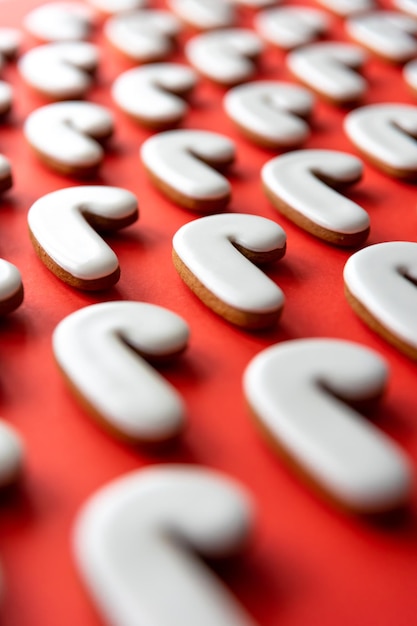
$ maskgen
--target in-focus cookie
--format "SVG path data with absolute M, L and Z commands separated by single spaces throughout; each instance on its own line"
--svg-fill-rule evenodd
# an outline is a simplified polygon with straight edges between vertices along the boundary
M 417 243 L 396 241 L 372 245 L 357 252 L 348 259 L 344 269 L 345 294 L 349 303 L 357 315 L 372 329 L 412 359 L 417 360 Z
M 197 130 L 172 130 L 160 133 L 146 140 L 141 147 L 140 154 L 143 163 L 153 183 L 168 197 L 174 202 L 179 205 L 197 212 L 210 212 L 222 210 L 229 203 L 231 195 L 231 186 L 227 179 L 214 168 L 222 169 L 228 166 L 235 160 L 235 145 L 230 139 L 223 135 L 209 131 Z
M 263 328 L 276 324 L 284 305 L 284 294 L 277 284 L 255 265 L 275 261 L 285 255 L 286 245 L 286 235 L 280 226 L 274 222 L 260 216 L 244 214 L 223 214 L 204 217 L 190 222 L 179 229 L 173 239 L 173 262 L 181 278 L 196 295 L 210 308 L 231 323 L 247 328 Z
M 175 439 L 183 430 L 185 423 L 185 407 L 180 394 L 149 364 L 171 359 L 183 352 L 188 343 L 189 331 L 187 324 L 181 317 L 166 309 L 149 303 L 129 301 L 115 301 L 96 304 L 80 309 L 63 319 L 56 328 L 53 335 L 53 351 L 59 367 L 75 396 L 93 417 L 113 435 L 133 443 L 157 443 Z
M 190 64 L 204 76 L 217 83 L 227 86 L 232 86 L 251 79 L 256 71 L 256 62 L 264 47 L 261 39 L 253 30 L 240 28 L 230 28 L 203 33 L 193 37 L 185 44 L 185 54 Z
M 113 133 L 113 118 L 109 110 L 92 102 L 64 101 L 46 105 L 33 111 L 27 118 L 24 125 L 24 135 L 29 144 L 43 163 L 52 169 L 64 174 L 82 177 L 89 177 L 96 174 L 104 157 L 104 151 L 99 142 L 107 140 Z
M 244 389 L 246 398 L 257 421 L 278 453 L 302 479 L 333 503 L 353 512 L 372 514 L 400 507 L 409 500 L 412 489 L 412 472 L 409 460 L 397 444 L 365 418 L 361 417 L 351 405 L 378 400 L 386 386 L 388 372 L 386 364 L 378 354 L 358 344 L 334 339 L 305 339 L 284 342 L 265 349 L 252 359 L 244 374 Z
M 356 246 L 364 242 L 369 233 L 370 223 L 368 213 L 361 207 L 332 188 L 344 188 L 359 181 L 363 171 L 363 164 L 357 157 L 343 152 L 328 150 L 299 150 L 275 157 L 264 165 L 261 175 L 265 193 L 275 207 L 289 219 L 308 232 L 329 243 L 341 246 Z
M 29 208 L 28 219 L 30 237 L 36 253 L 42 261 L 55 275 L 66 283 L 76 288 L 88 290 L 97 290 L 109 288 L 118 281 L 120 274 L 119 262 L 116 255 L 96 231 L 115 231 L 134 223 L 138 217 L 137 199 L 130 191 L 115 187 L 101 186 L 77 186 L 58 190 L 41 197 Z
M 36 91 L 51 100 L 68 100 L 82 98 L 91 87 L 93 80 L 93 75 L 97 68 L 99 60 L 98 48 L 91 43 L 79 41 L 72 42 L 56 42 L 36 47 L 25 53 L 18 61 L 18 67 L 20 74 L 26 83 Z
M 230 88 L 224 97 L 223 102 L 226 113 L 236 124 L 243 134 L 255 143 L 263 147 L 274 149 L 296 147 L 305 141 L 310 135 L 310 128 L 306 119 L 310 117 L 314 104 L 314 97 L 307 89 L 294 84 L 277 81 L 256 81 Z
M 153 129 L 164 129 L 171 128 L 179 124 L 189 110 L 186 100 L 196 85 L 198 80 L 196 72 L 186 65 L 170 63 L 152 63 L 152 64 L 128 70 L 119 75 L 112 86 L 111 92 L 113 99 L 120 108 L 137 122 L 146 127 Z
M 174 51 L 176 44 L 176 39 L 181 30 L 181 22 L 171 13 L 164 10 L 149 10 L 145 9 L 114 15 L 106 21 L 104 28 L 105 35 L 113 47 L 134 63 L 149 63 L 164 60 Z
M 386 174 L 396 178 L 414 180 L 417 176 L 417 107 L 412 105 L 395 103 L 379 103 L 361 107 L 350 112 L 344 119 L 344 129 L 349 138 L 364 157 Z
M 327 42 L 316 42 L 292 51 L 286 57 L 287 66 L 294 76 L 320 96 L 333 104 L 342 105 L 356 103 L 362 99 L 368 88 L 367 82 L 359 72 L 366 60 L 366 53 L 361 47 L 351 44 L 331 41 Z

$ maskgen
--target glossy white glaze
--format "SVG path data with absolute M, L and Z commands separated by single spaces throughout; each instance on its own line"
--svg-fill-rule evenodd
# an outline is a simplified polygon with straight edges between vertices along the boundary
M 310 127 L 303 118 L 307 117 L 312 113 L 314 102 L 314 97 L 307 89 L 294 84 L 277 81 L 256 81 L 230 88 L 222 101 L 226 112 L 232 120 L 253 136 L 268 145 L 278 147 L 292 147 L 298 145 L 307 139 L 310 134 Z
M 261 314 L 281 311 L 285 300 L 283 292 L 274 281 L 236 249 L 234 243 L 251 252 L 262 253 L 285 249 L 286 241 L 286 234 L 276 222 L 256 215 L 234 213 L 207 216 L 185 224 L 174 234 L 173 247 L 177 255 L 202 285 L 223 302 L 237 310 L 257 314 Z
M 14 297 L 22 288 L 22 280 L 20 272 L 16 266 L 4 259 L 0 259 L 0 303 L 7 301 Z
M 119 268 L 117 256 L 88 222 L 98 217 L 108 230 L 118 228 L 114 224 L 123 219 L 137 216 L 137 199 L 131 192 L 120 188 L 105 186 L 77 186 L 58 190 L 41 197 L 30 208 L 28 214 L 29 229 L 39 245 L 52 261 L 66 272 L 84 283 L 106 278 Z
M 36 47 L 25 53 L 18 61 L 18 67 L 20 74 L 27 84 L 51 99 L 62 100 L 83 97 L 91 86 L 93 79 L 92 74 L 98 66 L 99 58 L 98 48 L 92 44 L 80 41 L 72 42 L 56 42 Z
M 156 61 L 165 58 L 173 52 L 175 39 L 181 30 L 181 24 L 178 18 L 168 11 L 144 9 L 126 13 L 121 13 L 109 18 L 105 24 L 104 33 L 113 46 L 134 61 L 139 63 Z
M 122 110 L 139 121 L 154 127 L 179 124 L 189 108 L 186 102 L 180 94 L 187 94 L 196 86 L 198 78 L 196 72 L 191 68 L 185 65 L 170 63 L 154 63 L 149 65 L 128 70 L 119 75 L 113 84 L 111 92 L 113 99 Z
M 326 41 L 313 43 L 289 52 L 286 58 L 287 66 L 294 75 L 305 84 L 327 98 L 337 103 L 351 102 L 360 99 L 365 93 L 367 89 L 367 82 L 358 72 L 366 60 L 366 53 L 362 48 L 356 45 L 339 42 Z
M 205 30 L 228 27 L 234 25 L 236 18 L 236 14 L 232 3 L 227 0 L 168 0 L 167 5 L 180 19 L 198 29 Z
M 334 339 L 306 339 L 284 342 L 267 348 L 252 359 L 244 374 L 244 387 L 246 398 L 262 425 L 273 438 L 274 443 L 284 450 L 306 475 L 333 499 L 351 509 L 361 512 L 370 512 L 393 508 L 405 502 L 410 495 L 412 484 L 411 466 L 402 450 L 380 430 L 350 407 L 349 403 L 378 397 L 386 385 L 387 366 L 378 354 L 358 344 Z
M 328 16 L 324 11 L 310 7 L 298 6 L 287 6 L 264 10 L 259 12 L 254 19 L 254 26 L 259 35 L 268 42 L 285 50 L 290 50 L 297 47 L 311 43 L 327 32 L 330 25 L 330 21 Z
M 104 154 L 103 149 L 96 139 L 104 138 L 110 135 L 113 129 L 113 119 L 109 110 L 92 102 L 67 101 L 50 104 L 34 110 L 27 118 L 24 125 L 24 135 L 31 146 L 48 161 L 50 166 L 56 163 L 67 168 L 76 170 L 98 166 L 102 161 Z
M 336 184 L 356 182 L 363 172 L 363 165 L 360 159 L 347 153 L 330 150 L 299 150 L 275 157 L 266 163 L 262 168 L 261 175 L 263 183 L 270 193 L 277 197 L 286 204 L 315 224 L 335 233 L 351 234 L 361 232 L 369 228 L 369 216 L 364 209 L 332 188 L 320 179 L 332 180 Z
M 361 107 L 348 113 L 344 121 L 344 129 L 353 144 L 376 163 L 381 162 L 392 170 L 392 174 L 414 175 L 417 171 L 417 142 L 415 138 L 417 134 L 417 107 L 412 105 L 395 103 L 380 103 Z
M 61 370 L 89 407 L 111 430 L 132 441 L 162 441 L 176 436 L 184 426 L 184 408 L 182 399 L 176 391 L 145 359 L 166 357 L 185 349 L 189 334 L 188 326 L 181 317 L 164 308 L 143 302 L 116 301 L 96 304 L 83 308 L 68 316 L 58 324 L 53 335 L 53 348 L 55 357 Z
M 225 29 L 207 32 L 192 37 L 185 45 L 185 53 L 189 63 L 205 76 L 216 82 L 226 85 L 231 85 L 248 80 L 255 74 L 256 69 L 255 60 L 261 53 L 263 49 L 263 44 L 261 39 L 253 30 L 240 28 Z
M 371 9 L 375 8 L 375 4 L 374 0 L 317 0 L 318 3 L 341 17 L 346 17 L 371 10 Z
M 135 471 L 120 478 L 101 489 L 88 500 L 78 516 L 75 531 L 75 555 L 79 569 L 104 621 L 115 626 L 183 626 L 187 625 L 210 626 L 255 626 L 253 621 L 202 562 L 198 562 L 197 554 L 207 557 L 216 557 L 236 551 L 244 544 L 252 524 L 252 504 L 246 491 L 229 477 L 212 470 L 182 465 L 164 465 Z
M 171 130 L 156 135 L 146 140 L 142 145 L 140 153 L 142 161 L 151 172 L 166 184 L 183 196 L 197 200 L 221 200 L 229 195 L 231 187 L 227 179 L 206 163 L 220 166 L 234 158 L 235 152 L 235 147 L 233 142 L 225 136 L 208 131 L 192 130 Z
M 23 19 L 23 25 L 28 32 L 39 40 L 46 42 L 69 40 L 80 40 L 87 39 L 90 35 L 94 21 L 95 13 L 87 6 L 79 2 L 46 2 L 28 12 Z

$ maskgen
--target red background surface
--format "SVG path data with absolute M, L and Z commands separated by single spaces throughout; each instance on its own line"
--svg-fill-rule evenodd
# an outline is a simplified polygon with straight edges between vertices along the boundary
M 140 207 L 139 223 L 107 239 L 119 257 L 122 275 L 115 289 L 93 295 L 77 291 L 58 281 L 36 258 L 27 234 L 26 212 L 34 201 L 48 192 L 80 182 L 48 171 L 33 155 L 21 133 L 26 114 L 46 102 L 26 88 L 12 63 L 4 69 L 3 78 L 15 86 L 15 103 L 10 118 L 0 126 L 0 151 L 11 160 L 15 186 L 0 200 L 0 256 L 15 263 L 22 273 L 26 297 L 20 309 L 0 323 L 0 415 L 17 429 L 26 443 L 27 453 L 24 481 L 17 493 L 0 500 L 0 559 L 5 585 L 0 612 L 2 622 L 8 626 L 97 626 L 101 621 L 78 576 L 72 556 L 71 540 L 74 521 L 82 504 L 99 487 L 129 471 L 154 464 L 178 462 L 218 469 L 240 481 L 252 493 L 258 512 L 250 548 L 240 559 L 219 571 L 228 586 L 261 626 L 335 626 L 409 626 L 417 623 L 417 506 L 415 490 L 408 511 L 399 519 L 377 523 L 344 514 L 321 501 L 288 470 L 266 444 L 249 415 L 241 389 L 242 374 L 250 359 L 266 346 L 285 340 L 306 337 L 344 337 L 375 349 L 387 359 L 392 373 L 387 394 L 374 420 L 402 446 L 417 467 L 416 365 L 362 325 L 344 299 L 342 269 L 352 250 L 337 249 L 320 242 L 279 215 L 262 194 L 259 170 L 275 153 L 255 147 L 240 136 L 221 108 L 223 90 L 202 79 L 192 99 L 190 111 L 182 126 L 222 131 L 236 142 L 238 158 L 230 176 L 234 191 L 229 211 L 255 213 L 280 222 L 288 236 L 287 256 L 267 272 L 285 291 L 287 302 L 279 326 L 269 332 L 247 332 L 229 325 L 203 306 L 179 279 L 171 262 L 171 238 L 178 228 L 195 216 L 162 197 L 148 181 L 138 156 L 139 147 L 149 134 L 115 109 L 108 92 L 114 78 L 129 65 L 104 41 L 99 28 L 93 38 L 103 51 L 97 82 L 87 99 L 109 106 L 114 112 L 116 129 L 99 176 L 90 183 L 125 187 L 137 195 Z M 57 323 L 71 312 L 89 304 L 114 299 L 142 300 L 162 305 L 182 315 L 192 328 L 189 348 L 176 365 L 163 373 L 181 391 L 187 407 L 188 427 L 181 443 L 168 450 L 151 451 L 121 443 L 104 432 L 79 406 L 63 382 L 52 355 L 51 335 Z M 364 178 L 349 194 L 369 212 L 372 226 L 368 244 L 392 240 L 417 240 L 417 187 L 390 179 L 366 164 Z M 385 101 L 417 103 L 402 80 L 401 69 L 371 58 L 364 69 L 370 87 L 364 103 Z M 324 147 L 356 152 L 341 128 L 346 111 L 318 101 L 313 113 L 312 135 L 304 147 Z M 268 47 L 262 59 L 258 77 L 290 81 L 283 53 Z M 0 23 L 5 26 L 21 26 L 22 16 L 40 1 L 5 1 L 0 4 Z M 330 38 L 345 39 L 342 21 L 334 16 Z M 251 25 L 252 13 L 243 11 L 240 24 Z M 22 53 L 36 42 L 24 35 Z M 180 49 L 171 60 L 184 60 Z

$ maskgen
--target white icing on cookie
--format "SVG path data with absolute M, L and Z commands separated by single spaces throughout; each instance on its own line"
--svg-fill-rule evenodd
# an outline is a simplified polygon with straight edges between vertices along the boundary
M 374 0 L 317 0 L 318 3 L 341 17 L 346 17 L 371 10 L 376 6 Z
M 348 299 L 357 314 L 375 330 L 411 357 L 417 360 L 417 242 L 397 242 L 393 241 L 373 245 L 357 252 L 348 259 L 344 271 L 344 278 Z
M 12 174 L 12 170 L 10 162 L 4 155 L 0 154 L 0 193 L 4 192 L 11 188 L 13 183 Z M 1 101 L 2 84 L 0 81 L 0 103 Z
M 80 572 L 105 622 L 118 626 L 146 625 L 151 626 L 195 625 L 204 626 L 256 626 L 252 620 L 195 554 L 213 558 L 237 552 L 246 542 L 252 523 L 252 503 L 246 491 L 232 479 L 215 471 L 182 465 L 164 465 L 135 471 L 111 483 L 92 496 L 78 516 L 75 531 L 75 554 Z
M 226 94 L 223 101 L 226 112 L 233 121 L 254 141 L 264 146 L 273 148 L 297 146 L 307 139 L 310 133 L 310 128 L 304 118 L 311 114 L 314 103 L 314 99 L 311 93 L 305 89 L 294 84 L 276 81 L 256 81 L 232 88 Z
M 404 80 L 409 87 L 417 94 L 417 59 L 413 59 L 404 65 L 403 72 L 403 76 Z
M 142 63 L 157 61 L 165 58 L 173 52 L 175 40 L 181 29 L 181 23 L 174 15 L 167 11 L 161 10 L 139 10 L 131 12 L 122 13 L 109 18 L 105 24 L 104 31 L 107 38 L 115 48 L 135 62 Z
M 282 257 L 285 252 L 286 242 L 286 235 L 280 226 L 271 220 L 256 215 L 240 214 L 220 214 L 201 218 L 188 223 L 179 229 L 173 239 L 174 262 L 182 278 L 205 304 L 230 321 L 242 326 L 259 327 L 276 322 L 284 305 L 284 295 L 280 288 L 253 263 L 262 260 Z
M 273 5 L 280 4 L 282 0 L 230 0 L 238 5 L 255 9 L 260 9 L 264 7 L 272 6 Z
M 330 24 L 328 16 L 324 11 L 308 7 L 294 6 L 289 6 L 269 9 L 259 12 L 254 19 L 254 27 L 261 37 L 267 41 L 285 50 L 289 50 L 313 42 L 328 31 Z
M 184 408 L 182 399 L 174 388 L 153 368 L 149 365 L 148 361 L 171 357 L 183 351 L 187 345 L 189 333 L 188 326 L 182 318 L 167 309 L 148 303 L 128 301 L 115 301 L 95 304 L 76 311 L 60 322 L 53 333 L 53 348 L 55 357 L 60 368 L 76 395 L 89 410 L 108 429 L 122 438 L 136 442 L 155 442 L 167 440 L 177 436 L 184 427 Z
M 231 188 L 230 184 L 224 176 L 212 168 L 223 167 L 232 162 L 235 156 L 235 147 L 233 142 L 223 135 L 204 130 L 171 130 L 156 135 L 145 141 L 142 145 L 140 153 L 142 161 L 151 177 L 166 195 L 181 205 L 194 210 L 201 211 L 224 207 L 230 200 Z
M 131 11 L 139 9 L 146 8 L 148 4 L 148 0 L 87 0 L 89 5 L 105 14 L 110 15 Z
M 4 116 L 11 110 L 13 103 L 13 89 L 9 83 L 0 80 L 0 116 Z
M 168 0 L 167 5 L 178 17 L 186 23 L 196 28 L 203 30 L 207 30 L 232 26 L 235 22 L 236 16 L 234 8 L 232 4 L 229 0 Z
M 155 63 L 138 68 L 134 68 L 123 73 L 117 78 L 112 87 L 112 98 L 121 109 L 140 123 L 151 128 L 166 128 L 177 125 L 187 113 L 188 105 L 180 95 L 186 96 L 196 85 L 198 78 L 194 70 L 188 66 L 170 63 Z
M 261 352 L 251 361 L 244 374 L 245 395 L 257 418 L 272 437 L 275 445 L 301 469 L 308 481 L 312 481 L 331 498 L 351 510 L 368 513 L 394 508 L 404 503 L 410 495 L 412 479 L 411 468 L 407 458 L 398 446 L 370 422 L 361 417 L 349 404 L 378 398 L 386 386 L 387 370 L 385 362 L 374 352 L 357 344 L 334 339 L 307 339 L 286 342 L 272 346 Z
M 97 69 L 99 58 L 98 48 L 92 44 L 80 41 L 72 42 L 56 42 L 33 48 L 19 59 L 18 68 L 22 77 L 32 88 L 51 99 L 57 100 L 76 99 L 84 96 L 92 84 L 93 78 L 92 74 Z
M 356 147 L 376 165 L 385 172 L 393 176 L 403 178 L 414 178 L 417 174 L 417 107 L 412 105 L 393 103 L 380 103 L 361 107 L 349 113 L 344 119 L 344 129 L 350 139 Z
M 0 259 L 0 314 L 3 315 L 11 312 L 17 308 L 23 302 L 23 286 L 20 272 L 16 266 L 9 262 L 3 259 Z
M 117 256 L 94 229 L 112 231 L 126 226 L 137 220 L 138 212 L 136 197 L 129 191 L 115 187 L 101 186 L 80 186 L 63 189 L 47 194 L 36 201 L 30 208 L 28 214 L 28 225 L 35 248 L 43 263 L 61 279 L 74 286 L 85 289 L 100 289 L 111 286 L 118 280 L 120 273 Z
M 23 442 L 20 437 L 12 427 L 1 419 L 0 421 L 0 488 L 7 487 L 20 479 L 22 473 L 25 453 Z
M 105 107 L 89 102 L 70 101 L 50 104 L 37 109 L 27 117 L 24 127 L 24 134 L 27 140 L 41 159 L 50 167 L 66 174 L 83 175 L 95 172 L 103 158 L 104 152 L 97 140 L 105 139 L 111 135 L 113 130 L 113 119 L 111 114 Z
M 337 104 L 350 103 L 362 98 L 367 88 L 367 81 L 357 72 L 366 61 L 366 52 L 358 46 L 339 42 L 328 42 L 317 42 L 292 51 L 286 57 L 287 66 L 294 75 L 306 85 L 327 99 Z
M 12 58 L 16 56 L 20 47 L 22 39 L 22 32 L 18 29 L 6 27 L 0 27 L 0 52 L 2 56 L 8 58 Z
M 412 16 L 413 17 L 417 17 L 417 0 L 393 0 L 392 3 L 394 8 L 404 12 Z
M 256 71 L 255 59 L 260 55 L 263 50 L 262 40 L 253 30 L 239 28 L 231 28 L 203 33 L 191 38 L 185 46 L 185 53 L 188 60 L 200 73 L 218 83 L 226 85 L 233 85 L 250 79 Z
M 363 169 L 362 161 L 352 155 L 342 152 L 330 150 L 300 150 L 281 155 L 272 159 L 263 166 L 261 175 L 265 191 L 278 210 L 282 212 L 299 225 L 321 238 L 340 245 L 348 245 L 357 244 L 365 239 L 369 230 L 369 217 L 366 211 L 358 205 L 331 188 L 356 182 L 361 178 Z
M 402 63 L 414 58 L 417 54 L 417 23 L 415 19 L 397 12 L 389 11 L 375 11 L 350 18 L 346 23 L 346 31 L 354 40 L 382 58 L 391 62 Z
M 24 17 L 23 24 L 26 30 L 37 39 L 45 42 L 77 40 L 87 39 L 90 35 L 94 21 L 94 12 L 84 4 L 76 2 L 49 2 L 41 5 L 33 9 Z

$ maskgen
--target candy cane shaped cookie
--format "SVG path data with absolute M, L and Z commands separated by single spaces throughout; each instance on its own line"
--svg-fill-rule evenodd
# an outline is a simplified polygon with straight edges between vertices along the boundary
M 308 483 L 312 484 L 329 499 L 350 510 L 361 513 L 373 513 L 395 508 L 404 504 L 411 493 L 411 468 L 407 458 L 397 445 L 370 422 L 362 418 L 350 405 L 378 399 L 386 386 L 387 372 L 386 364 L 378 354 L 358 344 L 334 339 L 306 339 L 286 342 L 272 346 L 258 354 L 249 364 L 244 375 L 244 389 L 247 400 L 256 418 L 282 457 L 288 461 Z
M 184 409 L 182 397 L 147 361 L 159 362 L 176 356 L 186 348 L 189 334 L 188 327 L 182 318 L 168 310 L 152 304 L 128 301 L 116 301 L 92 305 L 74 312 L 59 323 L 53 334 L 53 348 L 55 357 L 60 369 L 76 396 L 92 415 L 110 432 L 127 441 L 151 443 L 164 441 L 177 437 L 184 427 Z
M 223 104 L 227 114 L 247 137 L 255 143 L 268 148 L 286 148 L 298 146 L 307 139 L 310 134 L 309 124 L 303 118 L 309 117 L 313 109 L 314 99 L 311 93 L 302 87 L 289 83 L 274 81 L 256 81 L 231 88 L 224 97 Z
M 0 259 L 0 315 L 8 314 L 18 308 L 22 303 L 24 296 L 24 291 L 20 272 L 15 265 L 3 259 Z
M 369 216 L 365 210 L 332 188 L 345 187 L 361 179 L 363 168 L 362 162 L 356 157 L 347 153 L 329 150 L 300 150 L 276 157 L 267 162 L 262 169 L 261 175 L 265 193 L 275 207 L 288 218 L 311 234 L 330 243 L 341 246 L 355 246 L 363 242 L 368 236 L 370 227 Z
M 136 63 L 148 63 L 163 60 L 173 52 L 176 38 L 179 34 L 181 29 L 181 24 L 178 18 L 168 11 L 160 10 L 145 10 L 116 14 L 105 22 L 104 32 L 109 42 L 127 58 Z
M 274 222 L 260 216 L 244 214 L 221 214 L 203 217 L 188 223 L 179 229 L 173 239 L 173 262 L 180 276 L 188 286 L 207 306 L 233 324 L 247 328 L 261 328 L 270 326 L 278 320 L 284 304 L 284 296 L 280 288 L 254 264 L 274 261 L 281 258 L 286 252 L 286 235 L 280 226 Z
M 146 127 L 154 129 L 166 129 L 177 125 L 187 113 L 188 105 L 184 99 L 194 88 L 198 80 L 197 75 L 193 69 L 185 65 L 170 63 L 155 63 L 138 68 L 134 68 L 123 73 L 114 81 L 112 88 L 112 95 L 113 99 L 119 107 L 136 121 Z
M 182 626 L 189 625 L 210 626 L 256 626 L 245 611 L 203 563 L 198 560 L 198 554 L 207 559 L 236 553 L 244 547 L 252 525 L 253 505 L 246 491 L 232 479 L 216 471 L 181 465 L 167 465 L 138 470 L 124 476 L 105 486 L 87 501 L 77 518 L 75 530 L 75 555 L 79 570 L 103 619 L 114 626 Z
M 138 212 L 136 197 L 128 191 L 120 188 L 104 186 L 78 186 L 59 190 L 46 195 L 37 200 L 30 208 L 28 214 L 29 231 L 35 251 L 44 264 L 59 278 L 69 285 L 86 290 L 97 290 L 109 288 L 119 280 L 120 272 L 117 256 L 94 229 L 102 231 L 113 231 L 126 227 L 137 220 Z
M 389 11 L 374 11 L 369 13 L 350 18 L 346 23 L 346 30 L 352 39 L 386 61 L 397 63 L 403 63 L 417 56 L 417 23 L 415 19 L 397 12 Z
M 87 93 L 93 81 L 93 75 L 98 65 L 99 58 L 97 46 L 89 43 L 80 41 L 72 42 L 56 42 L 33 48 L 19 59 L 18 66 L 20 74 L 27 84 L 44 96 L 53 100 L 67 100 L 81 98 Z
M 368 11 L 374 8 L 375 4 L 374 0 L 317 0 L 322 6 L 338 15 L 342 17 L 346 17 Z
M 29 144 L 41 160 L 49 167 L 63 174 L 78 176 L 82 177 L 95 175 L 103 159 L 104 152 L 99 142 L 108 138 L 113 133 L 113 119 L 111 114 L 105 107 L 89 102 L 67 101 L 49 104 L 35 110 L 27 117 L 24 127 L 24 134 Z
M 393 0 L 393 7 L 413 17 L 417 17 L 417 0 Z
M 37 39 L 44 42 L 82 40 L 86 39 L 90 36 L 95 19 L 95 14 L 89 7 L 79 2 L 48 2 L 36 7 L 26 14 L 23 21 L 23 25 L 28 32 Z
M 212 168 L 224 168 L 233 162 L 235 155 L 235 147 L 233 142 L 223 135 L 204 130 L 172 130 L 160 133 L 150 138 L 143 143 L 140 153 L 142 161 L 151 179 L 160 190 L 177 204 L 198 212 L 215 211 L 223 208 L 229 203 L 231 192 L 231 187 L 227 179 Z
M 308 44 L 318 39 L 328 31 L 330 25 L 328 15 L 323 11 L 308 7 L 289 6 L 269 9 L 259 12 L 254 19 L 254 26 L 259 35 L 268 42 L 284 50 L 290 50 L 297 47 Z
M 415 179 L 417 175 L 417 107 L 412 105 L 393 103 L 380 103 L 361 107 L 347 114 L 344 121 L 344 129 L 350 139 L 360 152 L 379 169 L 393 177 L 404 179 Z
M 182 21 L 191 26 L 200 30 L 208 30 L 229 27 L 235 23 L 236 17 L 234 8 L 230 0 L 168 0 L 168 6 Z
M 263 44 L 261 38 L 252 30 L 240 28 L 231 28 L 203 33 L 190 39 L 185 46 L 185 53 L 188 60 L 202 75 L 217 83 L 228 86 L 234 85 L 250 79 L 256 72 L 256 60 L 263 50 Z
M 288 67 L 295 77 L 322 97 L 334 104 L 342 105 L 356 102 L 363 97 L 367 89 L 367 82 L 358 72 L 365 62 L 366 58 L 365 51 L 358 46 L 339 42 L 317 42 L 292 51 L 287 56 L 286 61 Z
M 355 253 L 346 263 L 344 271 L 345 292 L 349 303 L 357 315 L 372 329 L 412 359 L 417 360 L 417 242 L 386 242 L 373 245 Z
M 140 9 L 146 8 L 148 4 L 148 0 L 87 0 L 88 4 L 99 11 L 105 15 L 112 15 Z

